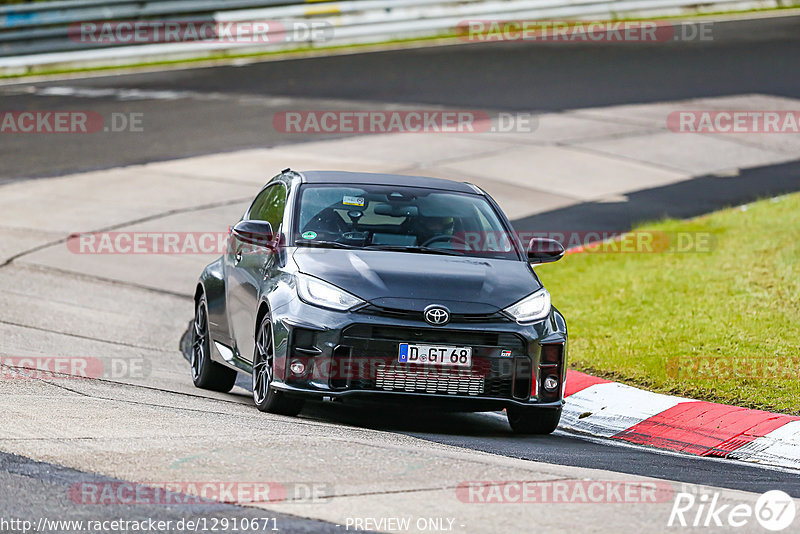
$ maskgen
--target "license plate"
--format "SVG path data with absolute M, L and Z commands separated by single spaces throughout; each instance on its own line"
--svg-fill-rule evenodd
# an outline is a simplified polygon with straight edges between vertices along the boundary
M 449 346 L 437 345 L 426 345 L 402 343 L 399 346 L 399 351 L 398 362 L 402 363 L 431 364 L 448 366 L 467 367 L 472 367 L 472 347 L 466 347 Z

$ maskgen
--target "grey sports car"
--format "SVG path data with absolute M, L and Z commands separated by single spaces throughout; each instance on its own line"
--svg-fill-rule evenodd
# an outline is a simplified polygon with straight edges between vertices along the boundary
M 251 374 L 254 403 L 262 411 L 296 416 L 308 399 L 343 401 L 391 402 L 447 410 L 484 411 L 506 409 L 510 426 L 519 433 L 551 433 L 560 419 L 566 373 L 567 329 L 563 316 L 553 307 L 531 264 L 557 261 L 565 251 L 557 241 L 534 238 L 525 248 L 493 198 L 472 184 L 433 178 L 345 172 L 296 172 L 286 168 L 258 193 L 248 210 L 230 232 L 226 253 L 203 270 L 195 290 L 195 316 L 192 329 L 191 370 L 195 386 L 223 392 L 231 390 L 238 372 Z

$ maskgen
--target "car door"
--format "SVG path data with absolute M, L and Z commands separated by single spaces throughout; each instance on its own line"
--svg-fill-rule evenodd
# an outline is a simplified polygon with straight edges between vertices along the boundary
M 232 334 L 240 358 L 252 363 L 255 341 L 255 325 L 259 294 L 259 287 L 271 265 L 275 260 L 276 254 L 268 248 L 242 242 L 232 235 L 226 261 L 228 282 L 227 286 L 228 310 Z M 284 209 L 286 205 L 287 191 L 283 183 L 275 183 L 264 189 L 255 199 L 244 219 L 267 221 L 271 223 L 275 237 L 280 235 Z

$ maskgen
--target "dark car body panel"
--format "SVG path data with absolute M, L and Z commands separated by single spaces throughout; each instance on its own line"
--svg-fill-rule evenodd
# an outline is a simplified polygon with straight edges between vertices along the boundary
M 322 254 L 316 249 L 298 247 L 292 256 L 300 271 L 323 279 L 373 304 L 383 307 L 421 311 L 433 301 L 447 306 L 452 313 L 463 314 L 493 313 L 514 303 L 524 296 L 538 290 L 541 286 L 527 263 L 500 259 L 430 255 L 418 254 L 412 262 L 403 260 L 408 258 L 392 252 L 363 250 L 327 250 Z
M 232 235 L 225 255 L 203 269 L 196 292 L 204 292 L 208 305 L 212 360 L 243 372 L 251 372 L 256 326 L 266 313 L 271 317 L 275 357 L 275 376 L 273 387 L 292 395 L 321 398 L 356 398 L 403 402 L 427 402 L 455 409 L 480 411 L 518 405 L 552 408 L 561 407 L 566 376 L 567 328 L 563 316 L 553 307 L 548 317 L 529 325 L 520 325 L 500 311 L 543 287 L 520 251 L 520 260 L 451 256 L 383 251 L 324 249 L 293 246 L 285 240 L 291 233 L 298 188 L 304 183 L 397 184 L 446 189 L 484 196 L 510 231 L 511 225 L 491 198 L 473 185 L 428 178 L 359 173 L 321 172 L 296 173 L 290 170 L 276 177 L 267 186 L 280 182 L 287 190 L 287 200 L 283 228 L 274 230 L 282 244 L 277 251 L 251 250 L 236 264 L 238 245 Z M 398 342 L 474 346 L 474 369 L 483 384 L 481 393 L 390 390 L 379 386 L 396 359 Z M 298 271 L 320 278 L 366 300 L 369 304 L 343 313 L 307 304 L 296 295 L 295 276 Z M 539 385 L 548 366 L 540 361 L 541 345 L 547 343 L 563 344 L 563 358 L 557 369 L 561 386 L 556 394 L 546 394 Z M 296 377 L 287 369 L 290 358 L 311 362 L 313 370 L 368 360 L 370 369 Z M 450 324 L 434 327 L 424 321 L 422 310 L 432 303 L 444 305 L 453 313 Z M 248 254 L 245 273 L 236 270 Z M 247 284 L 246 293 L 235 293 Z

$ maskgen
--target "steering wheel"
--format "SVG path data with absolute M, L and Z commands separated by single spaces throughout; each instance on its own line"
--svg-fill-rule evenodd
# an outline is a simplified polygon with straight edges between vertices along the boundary
M 465 240 L 458 236 L 453 235 L 449 235 L 441 234 L 428 239 L 420 246 L 427 247 L 438 242 L 452 242 L 454 241 L 464 245 L 465 250 L 472 250 L 472 248 Z

